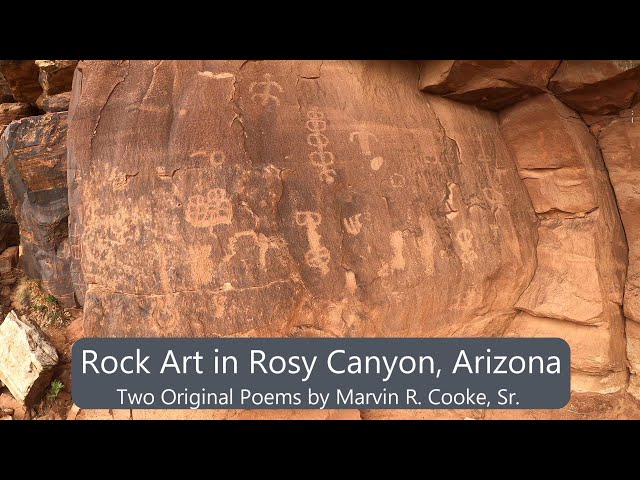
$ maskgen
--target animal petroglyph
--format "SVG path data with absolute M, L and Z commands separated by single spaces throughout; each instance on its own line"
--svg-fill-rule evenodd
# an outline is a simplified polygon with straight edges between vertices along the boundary
M 204 228 L 212 228 L 217 225 L 224 224 L 230 224 L 232 220 L 233 210 L 232 205 L 225 190 L 220 188 L 216 188 L 208 191 L 206 197 L 202 195 L 194 195 L 188 199 L 186 210 L 186 220 L 194 226 Z
M 274 89 L 281 93 L 285 92 L 284 91 L 283 87 L 276 82 L 272 80 L 272 75 L 268 73 L 263 74 L 264 81 L 260 82 L 251 82 L 249 89 L 249 93 L 258 92 L 253 94 L 251 98 L 254 103 L 259 103 L 264 107 L 268 106 L 270 103 L 274 103 L 276 106 L 280 106 L 280 100 L 274 93 Z
M 349 137 L 351 142 L 353 142 L 357 139 L 360 147 L 361 153 L 366 156 L 372 156 L 371 145 L 371 140 L 378 142 L 378 138 L 372 133 L 365 130 L 359 130 L 361 131 L 352 132 Z M 372 170 L 376 171 L 380 169 L 384 162 L 384 159 L 380 156 L 371 159 L 370 166 Z
M 202 159 L 208 162 L 210 166 L 219 166 L 225 161 L 226 157 L 223 151 L 216 150 L 208 152 L 204 150 L 199 150 L 189 155 L 189 158 L 197 161 Z M 201 166 L 200 164 L 195 166 Z
M 485 198 L 493 210 L 494 210 L 500 206 L 504 206 L 505 202 L 504 197 L 501 193 L 494 189 L 490 188 L 483 188 L 482 192 Z
M 351 235 L 355 236 L 359 234 L 362 228 L 362 223 L 360 222 L 360 218 L 363 214 L 357 214 L 350 217 L 343 219 L 343 224 L 347 232 Z
M 393 251 L 393 255 L 390 265 L 392 269 L 397 270 L 405 270 L 406 262 L 404 256 L 404 239 L 402 231 L 393 231 L 390 236 L 390 245 Z
M 262 269 L 266 269 L 266 255 L 269 248 L 269 242 L 266 236 L 262 234 L 258 234 L 252 230 L 237 232 L 229 239 L 227 250 L 227 254 L 223 257 L 223 262 L 227 262 L 235 256 L 237 252 L 236 248 L 238 241 L 242 238 L 248 238 L 255 242 L 259 250 L 259 262 Z
M 330 251 L 321 244 L 321 236 L 318 232 L 317 226 L 321 223 L 322 219 L 321 215 L 316 212 L 295 212 L 295 218 L 296 224 L 300 226 L 306 227 L 307 236 L 309 245 L 309 249 L 305 254 L 305 260 L 308 266 L 312 268 L 318 268 L 325 276 L 329 271 Z
M 336 173 L 334 169 L 330 168 L 334 163 L 335 158 L 332 152 L 325 150 L 329 143 L 329 140 L 322 132 L 326 130 L 327 124 L 325 120 L 325 114 L 319 111 L 316 106 L 307 113 L 308 120 L 306 123 L 306 127 L 311 133 L 307 135 L 307 143 L 316 150 L 309 154 L 309 158 L 312 164 L 320 169 L 319 177 L 328 184 L 333 183 Z
M 473 235 L 470 230 L 466 229 L 461 229 L 456 236 L 456 240 L 458 245 L 461 252 L 460 258 L 464 264 L 469 264 L 478 259 L 478 257 L 473 248 Z

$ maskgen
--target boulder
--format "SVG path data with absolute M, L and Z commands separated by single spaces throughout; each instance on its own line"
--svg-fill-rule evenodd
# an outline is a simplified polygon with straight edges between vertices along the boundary
M 416 65 L 407 62 L 193 61 L 82 61 L 76 70 L 69 114 L 69 190 L 72 270 L 77 296 L 83 303 L 86 336 L 406 336 L 501 335 L 516 314 L 513 306 L 530 282 L 535 269 L 536 215 L 500 132 L 496 114 L 422 93 L 415 88 Z
M 65 306 L 74 306 L 70 270 L 67 217 L 68 213 L 66 171 L 66 147 L 67 113 L 63 112 L 25 118 L 12 124 L 5 131 L 0 143 L 0 168 L 6 195 L 20 227 L 22 251 L 21 263 L 27 276 L 41 281 L 44 289 L 56 297 Z
M 17 266 L 19 252 L 19 248 L 17 246 L 13 246 L 5 249 L 0 255 L 0 274 L 3 274 L 11 272 L 11 270 Z
M 58 356 L 55 349 L 38 329 L 23 319 L 19 319 L 13 309 L 6 317 L 0 327 L 0 379 L 7 387 L 14 398 L 25 405 L 29 406 L 36 402 L 48 387 L 50 383 L 54 368 L 58 362 Z
M 37 109 L 27 103 L 0 103 L 0 136 L 5 128 L 12 121 L 37 114 Z
M 549 89 L 561 100 L 576 111 L 589 114 L 600 115 L 613 113 L 631 106 L 640 93 L 640 60 L 564 60 L 561 64 L 549 83 Z
M 35 63 L 39 70 L 39 75 L 38 79 L 43 91 L 43 95 L 50 96 L 71 91 L 73 76 L 78 60 L 36 60 Z
M 420 88 L 424 91 L 441 95 L 451 99 L 476 105 L 491 110 L 498 110 L 539 93 L 546 91 L 548 82 L 560 63 L 556 60 L 432 60 L 421 62 L 420 73 Z
M 39 74 L 39 70 L 34 60 L 0 60 L 0 72 L 6 81 L 16 102 L 20 102 L 35 103 L 38 98 L 42 93 L 42 88 L 38 80 Z
M 544 94 L 524 101 L 500 113 L 501 130 L 510 148 L 540 221 L 536 271 L 533 279 L 515 305 L 521 312 L 510 326 L 506 334 L 521 336 L 556 336 L 566 339 L 572 347 L 572 388 L 576 391 L 607 393 L 619 390 L 626 384 L 624 321 L 621 311 L 627 254 L 625 238 L 615 199 L 597 143 L 580 117 L 552 96 Z
M 42 96 L 38 98 L 37 104 L 39 108 L 48 113 L 54 112 L 67 111 L 69 107 L 71 92 L 65 92 L 50 96 Z

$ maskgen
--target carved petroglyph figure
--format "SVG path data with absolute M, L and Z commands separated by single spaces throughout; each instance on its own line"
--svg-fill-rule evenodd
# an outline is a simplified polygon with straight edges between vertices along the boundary
M 262 90 L 253 94 L 251 98 L 254 103 L 260 103 L 264 108 L 272 102 L 278 107 L 280 104 L 280 99 L 273 93 L 274 89 L 283 94 L 284 90 L 283 87 L 271 79 L 272 75 L 266 72 L 263 76 L 265 81 L 251 83 L 249 89 L 249 93 L 257 92 L 257 88 Z
M 225 190 L 220 188 L 216 188 L 208 191 L 206 197 L 202 195 L 194 195 L 188 199 L 186 211 L 186 220 L 194 226 L 204 228 L 212 228 L 217 225 L 231 223 L 233 212 L 232 205 Z
M 188 247 L 188 264 L 189 262 L 192 277 L 195 283 L 198 287 L 202 287 L 209 283 L 212 279 L 215 267 L 215 263 L 211 258 L 212 245 L 193 245 Z
M 394 173 L 390 180 L 391 181 L 391 185 L 395 188 L 401 188 L 405 186 L 406 184 L 406 179 L 402 174 Z
M 473 248 L 473 235 L 470 230 L 466 229 L 461 229 L 456 236 L 456 240 L 460 249 L 461 253 L 460 257 L 463 263 L 469 264 L 478 259 L 477 255 Z
M 322 216 L 316 212 L 295 212 L 295 220 L 297 225 L 306 227 L 307 236 L 309 245 L 309 249 L 305 255 L 305 260 L 308 266 L 312 268 L 318 268 L 325 276 L 329 271 L 330 251 L 321 244 L 321 236 L 318 232 L 317 228 L 322 220 Z
M 328 184 L 333 183 L 336 172 L 331 167 L 334 163 L 335 158 L 332 152 L 325 150 L 329 143 L 329 140 L 322 132 L 326 130 L 327 125 L 325 119 L 325 114 L 319 111 L 316 106 L 307 113 L 308 120 L 306 123 L 306 127 L 311 133 L 307 135 L 307 143 L 316 150 L 309 154 L 309 158 L 312 164 L 320 169 L 319 177 Z
M 373 133 L 363 130 L 359 131 L 353 132 L 350 135 L 350 141 L 353 142 L 357 139 L 362 153 L 367 156 L 372 156 L 370 139 L 372 139 L 376 142 L 378 141 L 377 137 Z
M 208 162 L 210 166 L 219 166 L 225 161 L 226 157 L 223 151 L 215 150 L 211 152 L 208 152 L 204 150 L 200 150 L 190 154 L 188 158 L 197 160 L 202 159 Z M 196 166 L 201 166 L 200 164 Z
M 362 223 L 360 222 L 360 218 L 363 214 L 357 214 L 350 217 L 343 219 L 343 224 L 347 232 L 351 235 L 355 236 L 359 234 L 362 228 Z
M 390 236 L 390 245 L 393 251 L 393 255 L 390 265 L 392 269 L 397 270 L 405 270 L 406 262 L 404 256 L 404 237 L 402 231 L 393 231 Z
M 247 231 L 236 232 L 229 240 L 227 249 L 227 253 L 223 258 L 223 262 L 227 262 L 235 256 L 237 252 L 236 247 L 239 240 L 244 237 L 253 240 L 258 247 L 259 251 L 259 261 L 262 269 L 266 269 L 266 255 L 269 248 L 269 242 L 266 236 L 262 234 L 258 234 L 252 230 L 245 230 Z
M 483 188 L 482 192 L 485 198 L 491 207 L 492 210 L 495 210 L 501 206 L 505 205 L 504 195 L 496 190 L 491 188 Z
M 372 133 L 365 130 L 359 130 L 361 131 L 352 132 L 349 137 L 351 142 L 353 142 L 357 139 L 360 147 L 361 153 L 366 156 L 372 156 L 371 145 L 370 139 L 375 140 L 373 141 L 378 142 L 378 138 Z M 384 162 L 382 157 L 379 156 L 372 159 L 370 163 L 372 170 L 376 171 L 380 169 Z

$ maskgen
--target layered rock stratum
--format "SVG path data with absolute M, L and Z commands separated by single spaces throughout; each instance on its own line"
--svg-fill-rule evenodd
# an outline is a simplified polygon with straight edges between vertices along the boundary
M 572 347 L 572 390 L 586 412 L 624 400 L 626 416 L 640 416 L 640 323 L 640 61 L 208 61 L 23 61 L 0 61 L 0 125 L 4 124 L 2 170 L 5 191 L 21 229 L 22 265 L 65 303 L 82 305 L 86 336 L 551 336 L 565 338 Z M 420 413 L 381 411 L 361 414 L 365 418 L 420 417 Z M 546 414 L 509 412 L 529 418 Z

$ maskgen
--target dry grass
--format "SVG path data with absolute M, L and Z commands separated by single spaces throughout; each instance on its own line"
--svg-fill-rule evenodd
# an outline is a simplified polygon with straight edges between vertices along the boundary
M 64 327 L 68 322 L 70 317 L 69 313 L 64 310 L 56 298 L 52 295 L 45 293 L 37 281 L 23 277 L 19 282 L 15 294 L 15 301 L 20 310 L 29 312 L 29 318 L 34 321 L 41 327 Z

